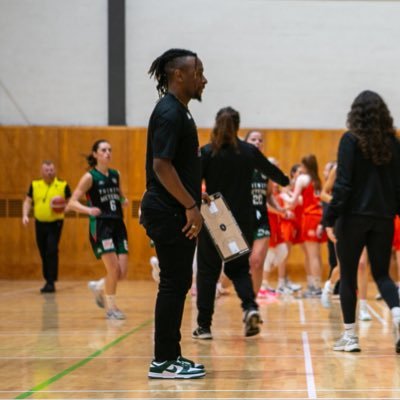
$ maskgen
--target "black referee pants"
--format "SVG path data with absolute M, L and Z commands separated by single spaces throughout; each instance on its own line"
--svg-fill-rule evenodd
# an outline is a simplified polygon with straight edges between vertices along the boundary
M 60 220 L 52 222 L 41 222 L 36 220 L 35 223 L 36 240 L 42 262 L 42 273 L 44 278 L 49 284 L 53 284 L 58 278 L 58 245 L 60 240 L 63 224 L 63 220 Z

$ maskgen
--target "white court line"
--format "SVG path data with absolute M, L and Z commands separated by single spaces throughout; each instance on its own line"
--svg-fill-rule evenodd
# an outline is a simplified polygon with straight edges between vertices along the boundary
M 304 308 L 303 302 L 302 300 L 298 300 L 299 310 L 299 314 L 300 322 L 303 326 L 306 322 Z
M 79 359 L 87 357 L 87 354 L 79 356 L 0 356 L 0 360 L 56 360 Z M 251 355 L 252 359 L 265 359 L 269 358 L 274 359 L 291 359 L 304 358 L 304 354 L 294 354 L 292 355 Z M 148 360 L 152 358 L 152 355 L 144 356 L 106 356 L 102 355 L 97 358 L 103 360 L 107 359 L 128 360 L 134 359 L 141 360 Z M 202 359 L 232 359 L 230 358 L 239 359 L 248 359 L 248 356 L 232 355 L 225 356 L 215 355 L 209 356 L 202 356 Z M 332 355 L 314 355 L 313 359 L 337 359 L 337 354 Z M 388 354 L 373 354 L 373 358 L 389 358 L 393 359 L 394 355 L 392 353 Z M 366 354 L 362 355 L 357 355 L 357 359 L 364 358 L 371 358 L 371 355 Z
M 167 389 L 163 388 L 159 389 L 138 389 L 104 390 L 41 390 L 36 393 L 112 393 L 145 393 L 162 391 L 167 393 L 180 391 L 188 393 L 195 391 L 205 393 L 222 393 L 229 392 L 240 393 L 244 392 L 255 393 L 277 393 L 281 392 L 290 393 L 305 392 L 308 390 L 302 389 L 258 389 L 198 389 L 194 387 L 191 389 L 182 389 L 181 386 L 186 384 L 183 382 L 171 382 L 162 382 L 150 381 L 149 386 L 153 383 L 156 385 L 163 385 L 166 383 L 177 385 L 177 389 Z M 322 393 L 334 392 L 342 392 L 357 393 L 387 391 L 400 392 L 400 389 L 390 388 L 368 388 L 370 387 L 362 389 L 343 389 L 335 388 L 318 390 Z M 24 390 L 0 390 L 0 393 L 20 393 Z M 192 380 L 190 384 L 194 384 Z M 200 383 L 202 381 L 196 381 Z
M 375 310 L 376 309 L 372 308 L 369 304 L 367 304 L 368 310 L 380 321 L 383 326 L 387 326 L 387 323 L 384 318 L 379 315 Z
M 313 399 L 317 399 L 314 377 L 310 348 L 308 338 L 307 332 L 302 331 L 302 337 L 304 356 L 305 368 L 306 372 L 307 384 L 309 398 Z

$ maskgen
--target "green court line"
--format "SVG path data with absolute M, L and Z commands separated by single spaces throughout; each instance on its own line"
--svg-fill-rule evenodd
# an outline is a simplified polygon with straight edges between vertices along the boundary
M 24 399 L 31 396 L 31 395 L 44 389 L 54 382 L 62 378 L 68 374 L 83 366 L 106 351 L 110 348 L 118 344 L 125 339 L 134 333 L 148 325 L 153 322 L 153 319 L 149 319 L 138 326 L 129 331 L 106 345 L 102 348 L 96 351 L 84 359 L 74 364 L 68 368 L 45 381 L 37 385 L 28 391 L 21 394 L 14 399 Z

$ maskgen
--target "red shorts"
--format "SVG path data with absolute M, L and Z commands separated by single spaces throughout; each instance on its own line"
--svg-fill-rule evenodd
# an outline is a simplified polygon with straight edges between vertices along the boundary
M 280 224 L 281 226 L 281 218 L 278 214 L 268 213 L 268 216 L 270 225 L 271 237 L 270 235 L 269 247 L 275 247 L 279 244 L 284 242 L 285 241 L 282 236 L 281 229 Z
M 396 216 L 394 222 L 394 232 L 393 243 L 393 247 L 396 251 L 400 251 L 400 217 L 398 216 Z
M 301 239 L 301 225 L 297 220 L 293 219 L 282 219 L 281 222 L 281 233 L 284 241 L 293 244 L 298 244 L 302 242 Z
M 325 230 L 323 232 L 321 237 L 317 237 L 317 228 L 319 224 L 320 226 L 321 220 L 321 215 L 315 214 L 303 214 L 301 230 L 301 238 L 303 242 L 307 241 L 316 242 L 322 243 L 327 241 L 327 236 Z

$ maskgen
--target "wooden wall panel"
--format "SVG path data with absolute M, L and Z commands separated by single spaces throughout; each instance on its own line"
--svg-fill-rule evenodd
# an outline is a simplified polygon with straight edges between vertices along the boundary
M 58 170 L 58 175 L 68 181 L 72 189 L 76 186 L 87 167 L 84 156 L 90 153 L 91 147 L 95 140 L 103 138 L 109 140 L 113 149 L 113 166 L 120 171 L 123 189 L 130 202 L 125 212 L 125 221 L 128 229 L 130 250 L 128 279 L 150 279 L 149 258 L 155 253 L 144 231 L 139 224 L 135 207 L 140 200 L 145 188 L 145 178 L 146 128 L 94 127 L 0 127 L 0 200 L 5 200 L 7 204 L 17 199 L 20 207 L 31 179 L 39 177 L 41 160 L 48 158 L 54 160 Z M 41 279 L 40 261 L 35 242 L 33 221 L 26 229 L 21 224 L 20 209 L 14 210 L 14 216 L 9 215 L 9 206 L 6 210 L 7 217 L 0 217 L 0 278 L 25 279 Z M 315 153 L 319 159 L 321 172 L 325 162 L 336 158 L 337 144 L 342 132 L 338 131 L 269 130 L 260 129 L 264 134 L 264 154 L 278 158 L 281 167 L 285 172 L 305 154 Z M 91 251 L 88 238 L 88 218 L 74 214 L 66 219 L 60 246 L 60 279 L 90 279 L 104 275 L 104 268 L 101 262 L 96 260 Z M 289 265 L 294 275 L 299 274 L 303 275 L 303 256 L 300 249 L 294 249 Z M 199 129 L 199 138 L 201 146 L 209 141 L 210 129 Z M 241 129 L 241 136 L 245 135 L 247 129 Z

